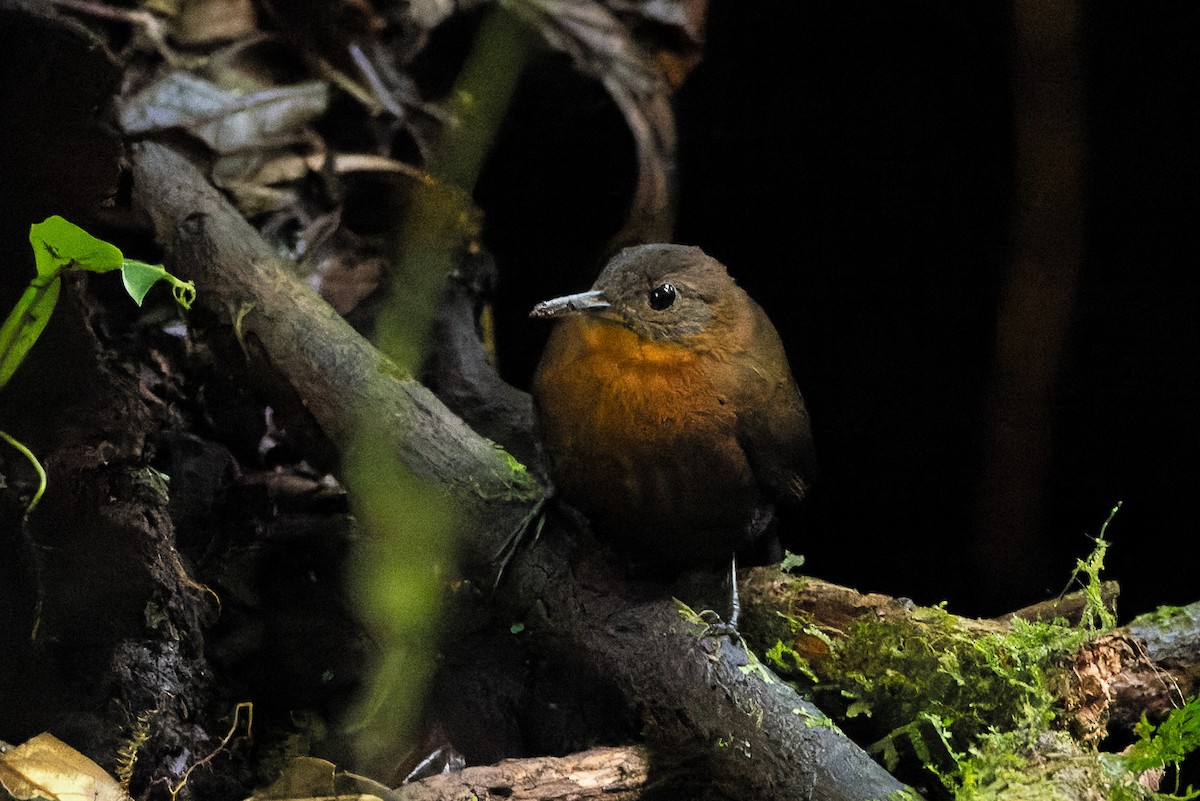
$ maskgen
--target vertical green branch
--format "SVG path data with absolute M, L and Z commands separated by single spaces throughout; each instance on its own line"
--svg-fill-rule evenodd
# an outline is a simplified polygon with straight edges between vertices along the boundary
M 391 421 L 364 420 L 346 452 L 345 473 L 358 516 L 369 534 L 357 560 L 356 580 L 361 612 L 379 646 L 379 661 L 360 708 L 355 735 L 362 763 L 378 766 L 412 733 L 421 711 L 421 699 L 436 656 L 440 590 L 446 580 L 458 522 L 445 489 L 414 474 L 385 444 L 395 440 L 380 428 Z M 428 161 L 429 178 L 413 188 L 406 214 L 396 231 L 395 264 L 388 301 L 377 322 L 377 345 L 410 375 L 417 371 L 426 351 L 431 326 L 446 278 L 479 235 L 480 217 L 470 195 L 502 120 L 531 46 L 531 38 L 516 19 L 497 6 L 481 24 L 473 51 L 459 76 L 448 104 L 452 120 Z
M 421 708 L 421 698 L 435 662 L 441 588 L 448 574 L 449 545 L 454 535 L 454 517 L 443 488 L 412 473 L 390 448 L 391 439 L 382 429 L 383 421 L 366 421 L 344 457 L 344 473 L 352 494 L 354 513 L 370 535 L 358 548 L 352 567 L 362 617 L 379 646 L 378 661 L 356 714 L 356 745 L 364 765 L 383 766 L 394 761 L 397 744 L 403 749 L 410 744 Z
M 480 220 L 471 193 L 505 115 L 522 70 L 535 43 L 532 33 L 510 13 L 497 5 L 484 20 L 478 32 L 474 48 L 457 79 L 448 102 L 450 120 L 428 161 L 429 180 L 414 187 L 406 215 L 399 228 L 396 243 L 396 265 L 389 301 L 378 322 L 378 345 L 409 373 L 416 371 L 423 356 L 434 312 L 445 279 L 469 245 L 478 236 Z
M 528 27 L 502 6 L 497 6 L 490 12 L 478 31 L 474 50 L 456 80 L 449 102 L 452 121 L 432 155 L 429 172 L 448 183 L 467 189 L 474 186 L 510 103 L 521 73 L 531 53 L 536 39 Z

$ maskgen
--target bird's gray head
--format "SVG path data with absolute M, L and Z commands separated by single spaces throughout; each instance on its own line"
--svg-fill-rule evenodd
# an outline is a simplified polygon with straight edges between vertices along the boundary
M 742 294 L 722 264 L 696 247 L 668 244 L 650 244 L 623 249 L 608 262 L 590 291 L 543 302 L 535 307 L 530 316 L 542 318 L 556 317 L 575 312 L 593 314 L 617 322 L 650 340 L 679 340 L 698 335 L 710 327 L 722 302 Z

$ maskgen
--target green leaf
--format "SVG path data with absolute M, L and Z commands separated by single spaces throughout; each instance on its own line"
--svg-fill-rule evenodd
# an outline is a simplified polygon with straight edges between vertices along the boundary
M 177 302 L 188 309 L 195 296 L 195 285 L 172 276 L 160 266 L 125 259 L 119 248 L 95 237 L 61 217 L 54 215 L 39 223 L 31 225 L 29 237 L 35 256 L 37 273 L 0 328 L 0 389 L 6 385 L 43 331 L 57 302 L 61 286 L 61 273 L 70 270 L 84 270 L 101 273 L 121 268 L 126 289 L 139 306 L 150 287 L 159 280 L 167 280 L 171 285 Z
M 153 265 L 134 260 L 125 260 L 122 266 L 123 283 L 127 292 L 137 305 L 141 306 L 146 295 L 153 286 L 160 281 L 166 281 L 171 284 L 173 293 L 177 302 L 186 309 L 190 307 L 195 298 L 194 284 L 189 281 L 183 281 L 170 274 L 160 265 Z
M 785 555 L 780 565 L 781 572 L 790 572 L 794 570 L 798 570 L 805 563 L 805 558 L 803 555 L 795 554 L 789 551 L 785 551 Z
M 40 276 L 32 281 L 0 328 L 0 388 L 5 386 L 22 362 L 44 329 L 55 306 L 60 292 L 61 280 L 56 275 L 48 279 Z
M 92 272 L 101 273 L 121 268 L 124 255 L 116 246 L 94 237 L 82 229 L 58 215 L 54 215 L 30 227 L 30 242 L 35 254 L 38 275 L 42 277 L 54 277 L 62 269 L 84 269 Z

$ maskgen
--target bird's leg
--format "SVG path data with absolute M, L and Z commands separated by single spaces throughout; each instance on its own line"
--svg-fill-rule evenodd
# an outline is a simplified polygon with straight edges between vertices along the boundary
M 738 589 L 736 553 L 731 556 L 731 569 L 730 573 L 731 591 L 731 607 L 728 627 L 736 634 L 740 613 L 739 591 Z
M 731 583 L 730 598 L 730 612 L 728 620 L 723 622 L 717 614 L 710 609 L 700 613 L 707 621 L 707 626 L 702 636 L 729 636 L 734 642 L 741 643 L 742 639 L 738 626 L 740 615 L 740 605 L 737 582 L 737 568 L 736 553 L 731 558 L 731 564 L 729 578 Z

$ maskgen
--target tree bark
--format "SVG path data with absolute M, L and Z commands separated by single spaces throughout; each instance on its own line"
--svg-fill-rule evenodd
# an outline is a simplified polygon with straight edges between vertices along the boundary
M 605 747 L 567 756 L 505 760 L 493 766 L 469 767 L 453 773 L 442 774 L 399 788 L 394 795 L 394 801 L 487 801 L 491 799 L 508 799 L 512 801 L 554 801 L 558 799 L 617 801 L 637 801 L 650 779 L 650 758 L 643 747 Z

